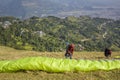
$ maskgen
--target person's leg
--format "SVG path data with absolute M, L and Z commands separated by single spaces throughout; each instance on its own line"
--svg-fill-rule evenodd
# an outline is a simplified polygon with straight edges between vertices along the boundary
M 69 57 L 69 53 L 66 53 L 65 56 L 67 59 Z
M 111 58 L 111 53 L 109 55 Z
M 111 54 L 109 54 L 108 56 L 110 59 L 111 55 Z
M 70 54 L 70 59 L 72 59 L 72 54 Z
M 109 58 L 109 54 L 107 52 L 106 57 L 107 58 Z

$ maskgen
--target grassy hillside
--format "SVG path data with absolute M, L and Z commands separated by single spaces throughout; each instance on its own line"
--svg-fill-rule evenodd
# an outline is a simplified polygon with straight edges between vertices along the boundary
M 62 80 L 60 79 L 65 80 L 119 80 L 120 76 L 119 76 L 120 74 L 120 70 L 114 70 L 108 71 L 98 70 L 100 71 L 84 72 L 73 72 L 57 73 L 49 73 L 41 71 L 23 71 L 12 73 L 0 73 L 0 80 L 40 80 L 38 79 L 43 80 Z M 42 56 L 58 58 L 64 58 L 64 52 L 57 52 L 55 53 L 47 52 L 41 53 L 43 52 L 28 51 L 20 50 L 16 50 L 12 48 L 1 46 L 0 47 L 0 60 L 14 60 L 25 57 L 32 56 Z M 105 59 L 104 54 L 103 56 L 103 52 L 75 52 L 73 58 L 76 59 L 93 59 L 91 60 Z M 120 52 L 113 52 L 112 54 L 112 58 L 109 59 L 113 59 L 115 56 L 120 55 Z
M 21 20 L 13 17 L 0 17 L 0 40 L 0 45 L 3 45 L 15 48 L 17 49 L 26 50 L 45 51 L 51 51 L 49 52 L 55 51 L 53 52 L 60 51 L 64 51 L 66 46 L 66 44 L 67 42 L 76 44 L 75 45 L 75 50 L 78 51 L 102 51 L 107 47 L 111 49 L 113 50 L 111 51 L 119 51 L 120 49 L 120 35 L 119 37 L 120 29 L 120 20 L 115 20 L 100 18 L 92 18 L 88 16 L 75 17 L 73 16 L 64 18 L 64 19 L 59 18 L 52 16 L 40 18 L 35 16 L 25 20 Z

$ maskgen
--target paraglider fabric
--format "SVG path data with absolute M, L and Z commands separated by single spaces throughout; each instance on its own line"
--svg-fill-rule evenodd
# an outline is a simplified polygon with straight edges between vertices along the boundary
M 0 72 L 13 72 L 27 70 L 37 70 L 49 72 L 61 72 L 76 71 L 86 71 L 101 70 L 107 70 L 120 69 L 120 60 L 84 60 L 80 59 L 82 60 L 68 59 L 58 59 L 54 58 L 40 57 L 26 57 L 28 58 L 24 58 L 16 60 L 2 61 L 0 61 Z

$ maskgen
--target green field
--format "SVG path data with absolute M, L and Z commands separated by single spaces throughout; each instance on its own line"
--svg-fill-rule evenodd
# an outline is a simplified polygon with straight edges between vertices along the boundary
M 87 72 L 72 72 L 56 73 L 50 73 L 42 71 L 23 71 L 11 73 L 0 73 L 0 80 L 119 80 L 120 78 L 120 68 L 119 70 L 103 71 L 103 70 Z M 0 46 L 0 60 L 14 60 L 26 57 L 40 56 L 49 57 L 60 58 L 64 58 L 64 53 L 66 52 L 41 52 L 29 51 L 19 50 L 15 50 L 15 49 L 2 46 Z M 73 59 L 78 59 L 76 60 L 83 59 L 88 59 L 93 60 L 106 59 L 103 54 L 105 52 L 75 52 L 73 56 Z M 108 59 L 114 59 L 115 56 L 120 56 L 120 52 L 114 52 L 113 51 L 112 56 L 111 58 Z

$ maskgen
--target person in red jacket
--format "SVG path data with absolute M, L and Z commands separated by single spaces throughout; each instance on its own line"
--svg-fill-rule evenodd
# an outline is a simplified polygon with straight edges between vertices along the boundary
M 70 57 L 70 59 L 72 59 L 74 48 L 74 44 L 69 44 L 67 47 L 65 55 L 66 58 Z

